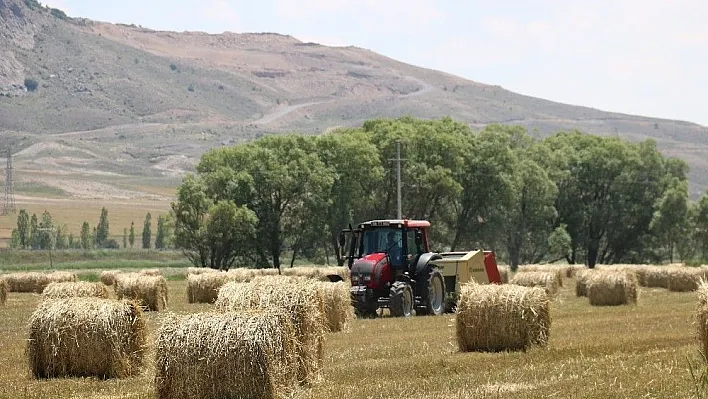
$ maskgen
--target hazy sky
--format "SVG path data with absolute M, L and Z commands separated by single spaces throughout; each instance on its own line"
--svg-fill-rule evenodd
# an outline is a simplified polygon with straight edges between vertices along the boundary
M 594 107 L 609 111 L 685 120 L 708 125 L 708 0 L 501 0 L 495 1 L 449 0 L 199 0 L 51 0 L 45 2 L 74 16 L 113 22 L 131 23 L 158 30 L 221 32 L 275 32 L 328 45 L 353 45 L 369 49 L 404 62 L 440 70 L 480 82 L 499 85 L 516 92 L 560 102 Z

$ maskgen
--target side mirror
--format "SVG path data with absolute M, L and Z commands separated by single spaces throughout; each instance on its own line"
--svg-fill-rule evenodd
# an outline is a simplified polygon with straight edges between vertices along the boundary
M 340 232 L 338 236 L 338 243 L 339 247 L 344 247 L 346 242 L 345 232 Z

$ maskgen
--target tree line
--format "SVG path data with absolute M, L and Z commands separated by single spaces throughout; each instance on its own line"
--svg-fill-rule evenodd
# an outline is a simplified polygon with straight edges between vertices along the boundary
M 396 217 L 396 172 L 393 160 L 398 142 L 402 147 L 402 209 L 405 218 L 430 220 L 433 250 L 440 251 L 482 248 L 496 251 L 498 256 L 515 268 L 520 264 L 565 260 L 571 263 L 641 263 L 705 258 L 708 250 L 708 197 L 703 196 L 695 203 L 688 199 L 687 164 L 682 160 L 662 156 L 653 140 L 632 142 L 613 137 L 594 136 L 577 131 L 563 131 L 543 139 L 535 138 L 523 127 L 494 124 L 476 132 L 467 125 L 449 118 L 426 120 L 406 118 L 368 120 L 359 128 L 340 129 L 318 136 L 291 134 L 265 137 L 239 145 L 214 149 L 203 155 L 194 174 L 185 176 L 172 207 L 175 226 L 175 244 L 197 265 L 226 269 L 238 264 L 260 267 L 280 267 L 284 251 L 288 249 L 291 265 L 297 257 L 313 258 L 336 257 L 337 233 L 343 228 L 366 220 Z
M 124 228 L 122 236 L 111 236 L 107 209 L 103 207 L 97 224 L 93 228 L 88 221 L 82 221 L 79 236 L 74 236 L 66 224 L 59 224 L 54 221 L 50 213 L 45 210 L 39 218 L 34 213 L 30 216 L 26 209 L 21 209 L 18 214 L 17 221 L 17 227 L 12 230 L 10 241 L 10 248 L 15 249 L 36 250 L 61 249 L 81 249 L 85 250 L 98 249 L 117 249 L 121 248 L 118 238 L 122 238 L 122 248 L 134 248 L 136 239 L 135 223 L 131 222 L 130 228 Z M 173 246 L 173 223 L 170 215 L 158 215 L 154 244 L 154 249 L 167 249 Z M 149 250 L 152 246 L 152 214 L 148 212 L 145 217 L 141 234 L 141 248 Z

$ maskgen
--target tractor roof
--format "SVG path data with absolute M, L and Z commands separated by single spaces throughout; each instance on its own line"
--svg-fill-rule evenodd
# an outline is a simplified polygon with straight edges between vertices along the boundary
M 425 220 L 394 219 L 388 219 L 384 220 L 375 220 L 364 222 L 359 225 L 359 228 L 384 227 L 390 227 L 388 226 L 397 227 L 424 228 L 430 227 L 430 222 Z

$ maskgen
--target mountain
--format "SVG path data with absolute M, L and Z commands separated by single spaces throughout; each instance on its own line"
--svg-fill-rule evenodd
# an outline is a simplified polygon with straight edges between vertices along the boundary
M 577 128 L 588 133 L 617 136 L 632 140 L 655 139 L 664 154 L 685 159 L 691 165 L 691 190 L 693 198 L 708 187 L 708 128 L 692 123 L 614 113 L 516 94 L 502 88 L 403 63 L 358 47 L 329 47 L 274 33 L 217 34 L 156 31 L 133 25 L 111 24 L 67 16 L 61 10 L 46 8 L 34 0 L 0 0 L 0 149 L 12 148 L 19 190 L 58 193 L 65 196 L 100 198 L 155 198 L 169 189 L 175 187 L 204 151 L 268 134 L 295 131 L 314 135 L 339 126 L 355 126 L 370 118 L 409 115 L 424 118 L 450 116 L 478 129 L 495 122 L 523 124 L 540 137 L 561 130 Z

